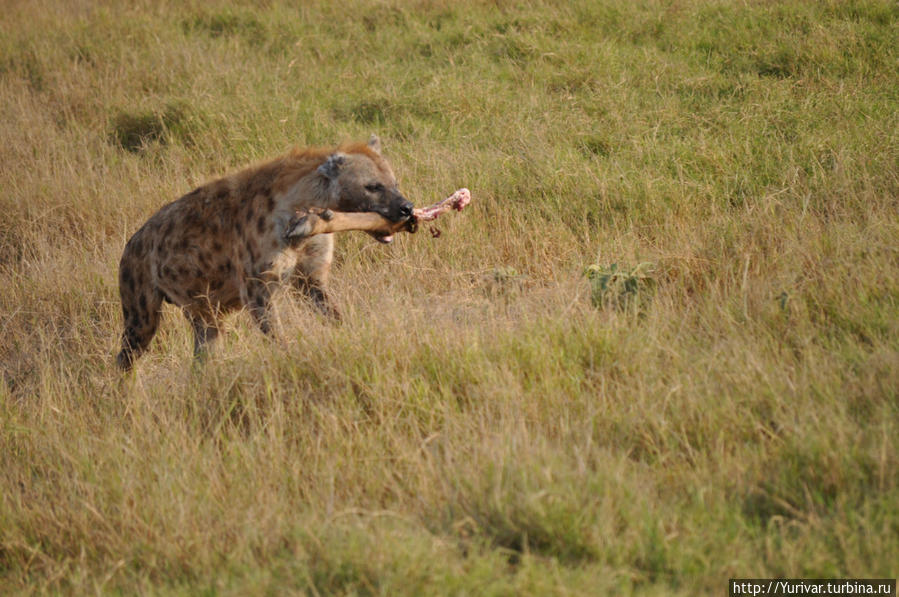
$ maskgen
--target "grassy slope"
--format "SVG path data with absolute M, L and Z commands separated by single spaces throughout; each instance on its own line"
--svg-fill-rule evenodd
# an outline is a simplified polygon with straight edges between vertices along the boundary
M 0 384 L 0 590 L 197 594 L 294 590 L 322 594 L 521 593 L 721 594 L 731 576 L 890 576 L 899 560 L 899 252 L 899 10 L 894 2 L 581 2 L 560 7 L 534 2 L 313 3 L 297 10 L 275 5 L 98 4 L 49 1 L 7 6 L 0 30 Z M 157 207 L 207 179 L 299 144 L 326 144 L 379 132 L 407 194 L 423 205 L 464 184 L 475 193 L 471 212 L 446 219 L 441 239 L 406 235 L 387 249 L 361 235 L 341 237 L 334 287 L 348 321 L 331 327 L 303 305 L 282 301 L 286 341 L 267 343 L 241 314 L 205 367 L 192 366 L 187 326 L 173 310 L 134 376 L 123 377 L 112 367 L 120 320 L 114 271 L 125 240 Z M 585 265 L 656 262 L 657 294 L 641 317 L 590 306 Z

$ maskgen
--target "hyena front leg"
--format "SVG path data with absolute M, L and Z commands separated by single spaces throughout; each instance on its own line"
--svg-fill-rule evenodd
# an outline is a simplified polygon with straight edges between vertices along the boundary
M 212 313 L 203 313 L 189 312 L 185 310 L 184 313 L 190 323 L 194 333 L 194 357 L 201 357 L 205 354 L 218 337 L 219 331 L 218 321 Z
M 317 309 L 325 315 L 337 321 L 340 321 L 341 315 L 333 300 L 328 293 L 326 282 L 319 277 L 315 276 L 307 276 L 297 273 L 295 280 L 295 287 L 305 296 L 310 299 Z
M 339 321 L 341 317 L 340 313 L 333 300 L 328 293 L 327 286 L 333 254 L 334 243 L 332 234 L 323 234 L 309 239 L 303 244 L 293 277 L 293 284 L 302 294 L 312 301 L 318 310 L 327 316 Z
M 272 288 L 272 282 L 257 277 L 247 280 L 242 297 L 244 305 L 263 333 L 269 336 L 273 336 L 273 315 L 271 306 Z

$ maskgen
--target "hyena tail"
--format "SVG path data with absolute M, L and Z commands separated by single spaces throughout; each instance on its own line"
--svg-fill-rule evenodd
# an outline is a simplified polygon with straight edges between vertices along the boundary
M 130 259 L 127 250 L 120 265 L 119 279 L 124 325 L 124 330 L 121 340 L 121 350 L 117 357 L 117 364 L 123 370 L 129 370 L 136 358 L 146 350 L 157 330 L 163 298 L 162 294 L 152 282 L 148 266 L 145 259 Z

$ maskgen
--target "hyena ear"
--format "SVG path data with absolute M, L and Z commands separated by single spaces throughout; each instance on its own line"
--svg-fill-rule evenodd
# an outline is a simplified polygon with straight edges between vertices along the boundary
M 328 179 L 333 180 L 338 176 L 341 168 L 346 160 L 345 154 L 337 152 L 329 156 L 325 162 L 318 167 L 317 171 Z
M 380 138 L 376 134 L 372 134 L 368 141 L 368 146 L 373 150 L 380 156 L 382 148 Z

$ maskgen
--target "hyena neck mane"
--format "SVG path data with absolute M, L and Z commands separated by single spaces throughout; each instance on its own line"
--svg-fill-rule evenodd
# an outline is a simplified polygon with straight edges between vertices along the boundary
M 339 155 L 360 154 L 375 160 L 381 157 L 366 143 L 348 143 L 336 147 L 326 148 L 322 147 L 296 148 L 278 160 L 281 166 L 279 175 L 274 187 L 275 193 L 278 197 L 279 208 L 293 212 L 297 210 L 313 207 L 336 209 L 338 200 L 327 178 L 320 173 L 320 169 L 332 156 Z

